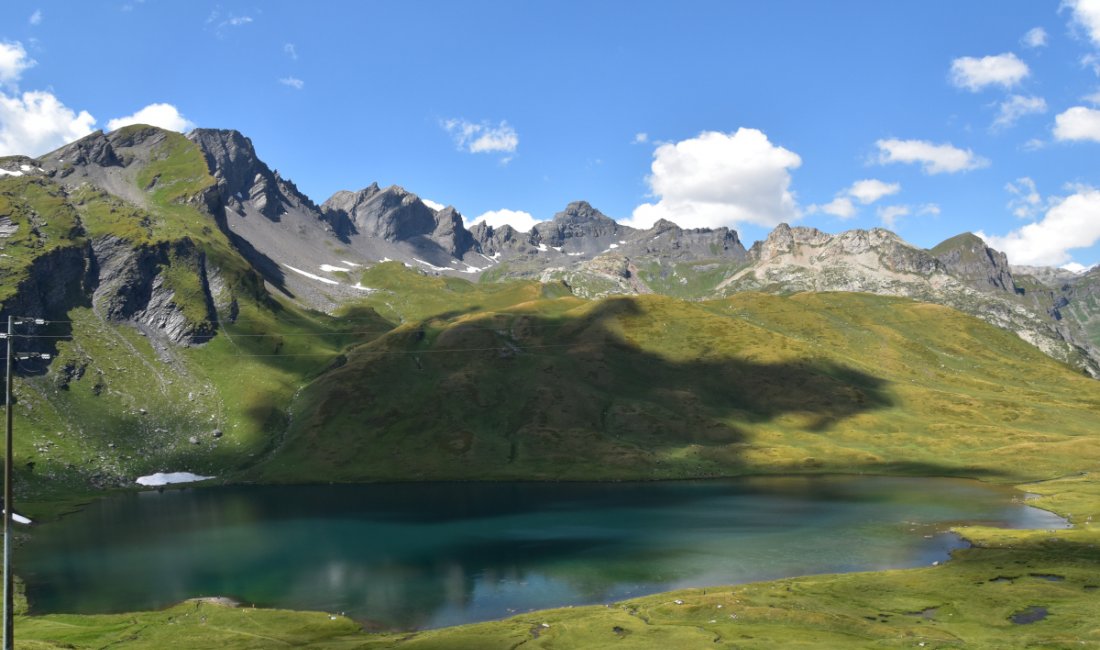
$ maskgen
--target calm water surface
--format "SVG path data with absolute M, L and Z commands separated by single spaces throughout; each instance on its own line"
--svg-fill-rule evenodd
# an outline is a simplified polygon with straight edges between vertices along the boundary
M 36 528 L 32 540 L 17 550 L 14 570 L 25 579 L 33 612 L 101 613 L 159 608 L 189 597 L 223 595 L 262 606 L 342 612 L 361 621 L 387 628 L 425 628 L 498 618 L 532 609 L 605 602 L 686 586 L 718 585 L 815 573 L 919 566 L 947 559 L 949 551 L 964 544 L 945 529 L 963 521 L 1015 527 L 1065 527 L 1064 519 L 1019 503 L 1020 493 L 963 480 L 820 477 L 681 482 L 576 484 L 454 483 L 349 486 L 235 487 L 128 494 L 98 501 L 76 514 Z

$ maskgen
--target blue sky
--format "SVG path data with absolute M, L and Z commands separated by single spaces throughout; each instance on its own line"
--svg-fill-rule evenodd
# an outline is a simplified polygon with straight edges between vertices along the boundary
M 469 219 L 525 221 L 549 218 L 572 200 L 585 199 L 610 216 L 642 227 L 662 217 L 687 226 L 732 225 L 749 244 L 781 221 L 836 231 L 887 225 L 918 246 L 930 246 L 962 231 L 978 231 L 1016 263 L 1092 265 L 1100 258 L 1100 38 L 1100 0 L 963 2 L 597 2 L 177 2 L 118 0 L 111 2 L 21 2 L 0 6 L 0 153 L 40 154 L 93 128 L 109 129 L 133 117 L 183 131 L 193 126 L 234 128 L 251 137 L 261 157 L 318 202 L 341 189 L 396 183 L 432 201 L 454 205 Z

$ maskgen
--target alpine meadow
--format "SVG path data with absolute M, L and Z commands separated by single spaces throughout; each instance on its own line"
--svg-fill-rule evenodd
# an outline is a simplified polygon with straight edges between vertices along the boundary
M 152 3 L 35 4 L 0 8 L 0 305 L 7 356 L 4 648 L 967 648 L 1100 647 L 1100 193 L 1094 161 L 1100 136 L 1100 3 L 1084 0 L 933 5 L 913 2 L 463 3 Z

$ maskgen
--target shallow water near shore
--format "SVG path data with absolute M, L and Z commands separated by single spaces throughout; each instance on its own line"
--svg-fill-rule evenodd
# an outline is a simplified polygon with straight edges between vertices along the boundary
M 247 486 L 134 493 L 103 499 L 59 521 L 36 527 L 31 540 L 16 551 L 14 571 L 26 581 L 32 613 L 99 613 L 155 609 L 197 596 L 227 596 L 257 606 L 341 612 L 380 630 L 428 628 L 500 618 L 534 609 L 609 602 L 681 587 L 719 585 L 809 574 L 923 566 L 943 560 L 966 543 L 946 530 L 952 525 L 975 523 L 1021 528 L 1064 528 L 1065 519 L 1025 505 L 1021 493 L 972 481 L 934 478 L 839 477 L 771 477 L 724 480 L 641 483 L 444 483 L 312 486 Z

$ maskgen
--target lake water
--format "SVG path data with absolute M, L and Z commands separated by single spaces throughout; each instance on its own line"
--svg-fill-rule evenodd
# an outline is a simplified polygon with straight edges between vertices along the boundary
M 807 574 L 920 566 L 947 559 L 949 551 L 965 545 L 946 528 L 964 522 L 1026 528 L 1064 528 L 1065 520 L 1020 503 L 1021 493 L 963 480 L 844 477 L 782 478 L 654 483 L 445 483 L 338 486 L 234 487 L 133 493 L 100 500 L 62 520 L 36 527 L 32 539 L 15 552 L 15 572 L 25 580 L 33 612 L 97 613 L 155 609 L 195 596 L 227 596 L 260 606 L 342 612 L 373 627 L 426 628 L 498 618 L 539 608 L 607 602 L 687 586 L 719 585 Z

